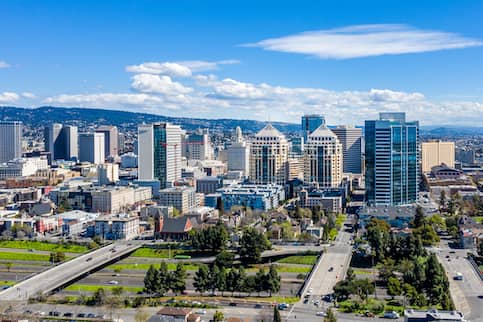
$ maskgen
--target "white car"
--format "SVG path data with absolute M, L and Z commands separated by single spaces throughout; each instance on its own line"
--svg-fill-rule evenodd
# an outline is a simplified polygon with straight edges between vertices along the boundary
M 107 283 L 109 284 L 115 285 L 119 284 L 119 282 L 115 280 L 112 280 Z
M 326 315 L 327 314 L 323 311 L 320 311 L 316 313 L 316 317 L 317 316 L 325 317 Z
M 205 310 L 198 310 L 194 312 L 196 313 L 194 314 L 203 315 L 204 315 L 208 312 Z

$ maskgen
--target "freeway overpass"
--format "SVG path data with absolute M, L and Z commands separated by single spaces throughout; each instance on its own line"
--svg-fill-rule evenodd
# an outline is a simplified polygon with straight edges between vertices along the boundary
M 72 282 L 107 264 L 114 262 L 136 250 L 137 248 L 141 247 L 143 243 L 139 241 L 119 241 L 109 245 L 85 254 L 53 267 L 37 274 L 7 289 L 0 292 L 0 301 L 25 301 L 32 297 L 42 294 L 47 294 Z

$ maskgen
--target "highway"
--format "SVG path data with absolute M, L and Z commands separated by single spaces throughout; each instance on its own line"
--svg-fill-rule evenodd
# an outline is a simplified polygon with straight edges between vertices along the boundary
M 0 292 L 0 301 L 25 301 L 34 296 L 41 294 L 46 294 L 94 270 L 99 267 L 111 262 L 123 256 L 132 252 L 143 245 L 135 241 L 119 241 L 117 242 L 80 256 L 41 272 L 7 289 Z
M 483 295 L 483 282 L 471 264 L 466 258 L 467 250 L 463 249 L 450 249 L 447 238 L 441 240 L 440 247 L 436 252 L 440 261 L 443 265 L 447 273 L 450 284 L 450 291 L 457 310 L 463 312 L 467 320 L 474 321 L 483 321 L 483 299 L 478 297 Z M 462 274 L 464 279 L 461 281 L 452 279 L 458 272 Z

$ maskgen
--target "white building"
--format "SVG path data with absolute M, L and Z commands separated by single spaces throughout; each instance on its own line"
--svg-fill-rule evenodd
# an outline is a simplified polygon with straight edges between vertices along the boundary
M 171 206 L 175 208 L 183 214 L 188 212 L 200 206 L 195 189 L 190 187 L 182 186 L 184 187 L 177 187 L 167 188 L 160 191 L 160 205 L 165 206 Z
M 22 155 L 22 122 L 16 121 L 0 121 L 0 163 L 9 161 L 16 158 L 20 158 Z
M 193 160 L 211 160 L 213 157 L 213 150 L 210 139 L 208 129 L 203 130 L 199 129 L 194 133 L 190 134 L 185 138 L 186 150 L 186 158 Z
M 308 136 L 308 141 L 305 147 L 305 156 L 304 179 L 306 183 L 314 184 L 320 188 L 333 188 L 339 186 L 342 180 L 343 165 L 342 146 L 334 133 L 323 124 Z
M 269 124 L 257 133 L 251 143 L 250 150 L 250 182 L 257 184 L 276 184 L 285 185 L 287 178 L 287 165 L 289 149 L 289 144 L 285 136 L 270 124 Z
M 345 173 L 362 174 L 362 129 L 351 126 L 339 126 L 336 128 L 331 130 L 338 138 L 342 145 L 343 155 L 343 172 Z
M 95 235 L 100 237 L 104 239 L 113 240 L 129 240 L 133 239 L 139 235 L 139 218 L 134 216 L 129 216 L 125 214 L 114 216 L 107 216 L 101 217 L 95 220 Z
M 104 133 L 79 133 L 79 145 L 80 149 L 79 154 L 79 161 L 84 162 L 86 161 L 95 164 L 103 164 L 105 160 L 105 148 Z
M 104 213 L 118 213 L 125 210 L 139 202 L 151 199 L 152 197 L 151 187 L 109 187 L 108 188 L 98 189 L 91 192 L 92 198 L 92 211 Z
M 242 171 L 244 176 L 248 176 L 250 170 L 249 166 L 250 156 L 250 148 L 246 141 L 243 138 L 241 128 L 237 126 L 234 142 L 227 148 L 225 152 L 228 166 L 228 171 Z
M 97 166 L 98 185 L 106 185 L 113 184 L 119 181 L 119 165 L 115 163 L 107 163 Z
M 39 157 L 35 157 L 31 158 L 20 158 L 14 159 L 6 163 L 0 164 L 0 179 L 2 180 L 10 178 L 35 175 L 38 170 L 46 170 L 49 168 L 47 159 Z

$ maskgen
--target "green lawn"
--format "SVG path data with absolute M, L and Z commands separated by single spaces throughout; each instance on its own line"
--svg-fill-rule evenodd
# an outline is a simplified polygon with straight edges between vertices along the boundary
M 23 241 L 16 240 L 12 241 L 0 241 L 0 248 L 5 248 L 28 249 L 32 249 L 42 251 L 55 251 L 77 253 L 83 253 L 88 251 L 87 247 L 82 245 L 66 244 L 59 244 L 51 243 L 36 241 Z
M 283 264 L 276 264 L 276 266 L 278 273 L 307 273 L 311 271 L 312 267 L 312 266 L 293 265 Z M 263 265 L 259 266 L 251 267 L 246 270 L 248 272 L 258 272 L 259 268 L 260 266 L 264 267 L 266 272 L 267 270 L 268 272 L 269 266 L 267 265 Z
M 95 292 L 100 288 L 110 291 L 114 288 L 119 287 L 121 286 L 116 285 L 94 285 L 78 284 L 74 284 L 69 286 L 64 290 L 70 291 L 91 292 Z M 128 292 L 135 293 L 143 290 L 143 287 L 122 286 L 124 292 Z
M 335 240 L 336 236 L 337 238 L 338 230 L 336 228 L 332 228 L 329 232 L 329 239 L 331 240 Z
M 11 281 L 0 281 L 0 287 L 6 286 L 10 286 L 15 284 L 15 282 Z
M 284 258 L 277 261 L 277 263 L 292 264 L 315 265 L 313 264 L 315 264 L 317 260 L 317 256 L 315 255 L 305 255 L 307 256 L 299 255 L 295 255 L 293 256 L 289 256 Z
M 357 269 L 353 269 L 354 274 L 359 275 L 367 275 L 372 274 L 372 272 L 365 270 Z
M 270 296 L 272 297 L 248 297 L 244 298 L 245 300 L 250 301 L 260 302 L 277 303 L 283 303 L 292 304 L 297 302 L 301 299 L 297 297 L 274 296 Z
M 114 269 L 127 270 L 134 270 L 147 271 L 151 265 L 154 265 L 155 269 L 160 267 L 160 263 L 153 264 L 147 263 L 130 263 L 128 264 L 114 264 L 107 267 L 109 269 L 116 270 Z M 186 270 L 198 270 L 198 265 L 185 263 L 184 266 Z M 174 263 L 167 263 L 169 271 L 170 270 L 175 270 L 176 268 L 176 264 Z
M 338 226 L 342 226 L 345 221 L 347 217 L 345 214 L 340 214 L 338 215 L 337 216 L 336 221 L 336 225 Z
M 0 252 L 0 260 L 9 260 L 30 261 L 49 261 L 50 257 L 50 256 L 45 254 L 25 253 L 5 252 Z
M 169 258 L 170 255 L 172 259 L 176 255 L 190 254 L 180 249 L 164 249 L 144 248 L 144 247 L 136 250 L 131 256 L 132 257 L 137 257 L 158 258 Z

